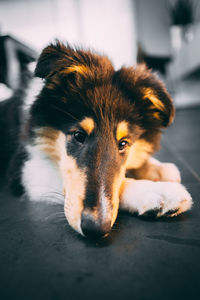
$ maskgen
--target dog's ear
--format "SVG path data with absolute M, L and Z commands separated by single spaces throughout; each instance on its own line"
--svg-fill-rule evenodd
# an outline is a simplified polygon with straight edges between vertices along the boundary
M 134 104 L 136 108 L 139 112 L 143 119 L 143 123 L 148 127 L 166 127 L 171 124 L 174 118 L 175 111 L 172 100 L 163 83 L 163 82 L 158 79 L 156 75 L 151 72 L 144 64 L 142 64 L 135 67 L 123 68 L 116 72 L 116 80 L 117 84 L 123 91 L 131 100 Z
M 40 55 L 36 66 L 35 72 L 35 76 L 42 78 L 46 78 L 55 68 L 58 62 L 63 60 L 64 58 L 66 65 L 69 59 L 70 62 L 70 59 L 73 55 L 74 51 L 69 45 L 65 46 L 65 45 L 58 41 L 57 40 L 55 44 L 51 44 L 45 48 L 44 49 Z
M 46 78 L 56 73 L 60 73 L 60 75 L 69 75 L 72 77 L 80 77 L 77 75 L 82 75 L 87 74 L 87 78 L 102 78 L 102 74 L 108 76 L 112 73 L 114 73 L 114 69 L 109 59 L 105 56 L 100 56 L 96 53 L 89 50 L 84 50 L 78 47 L 72 47 L 68 44 L 66 45 L 62 43 L 57 40 L 55 44 L 51 44 L 44 49 L 39 57 L 36 67 L 35 72 L 35 76 L 42 78 Z

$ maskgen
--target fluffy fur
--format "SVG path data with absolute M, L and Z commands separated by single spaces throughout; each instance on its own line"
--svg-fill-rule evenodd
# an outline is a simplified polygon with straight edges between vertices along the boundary
M 63 193 L 64 211 L 69 224 L 78 232 L 88 237 L 98 237 L 109 233 L 117 217 L 119 208 L 143 215 L 152 212 L 159 217 L 165 215 L 174 216 L 191 208 L 192 202 L 191 196 L 180 183 L 180 173 L 174 164 L 163 164 L 152 158 L 153 153 L 159 149 L 161 129 L 167 127 L 172 121 L 174 117 L 174 108 L 171 98 L 162 82 L 143 65 L 138 65 L 134 67 L 124 67 L 119 70 L 115 71 L 109 59 L 94 52 L 73 48 L 58 42 L 45 48 L 38 59 L 35 75 L 28 90 L 1 104 L 0 111 L 2 117 L 0 121 L 5 123 L 1 133 L 4 138 L 4 144 L 1 150 L 9 167 L 9 179 L 12 190 L 19 195 L 25 192 L 31 200 L 41 201 L 52 192 Z

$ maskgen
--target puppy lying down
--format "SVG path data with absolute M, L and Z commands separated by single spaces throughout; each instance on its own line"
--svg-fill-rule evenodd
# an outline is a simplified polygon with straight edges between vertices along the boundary
M 173 217 L 190 209 L 192 205 L 192 200 L 190 195 L 181 183 L 180 174 L 176 166 L 170 163 L 162 163 L 151 156 L 159 149 L 161 130 L 173 122 L 174 110 L 172 100 L 162 82 L 142 64 L 132 67 L 124 67 L 115 71 L 109 59 L 94 52 L 78 49 L 57 42 L 45 48 L 38 59 L 34 77 L 24 97 L 22 92 L 17 94 L 12 101 L 12 108 L 18 121 L 12 129 L 13 122 L 10 122 L 9 132 L 17 131 L 15 137 L 16 143 L 11 155 L 9 170 L 10 186 L 16 194 L 26 193 L 31 200 L 42 201 L 49 192 L 55 191 L 63 193 L 64 212 L 69 224 L 78 232 L 87 237 L 98 237 L 103 236 L 110 232 L 120 209 L 141 215 L 148 215 L 151 211 L 156 217 L 168 216 Z M 14 137 L 6 133 L 8 138 Z

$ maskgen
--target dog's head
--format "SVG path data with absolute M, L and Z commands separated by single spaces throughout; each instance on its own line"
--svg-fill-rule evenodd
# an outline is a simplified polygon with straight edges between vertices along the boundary
M 129 68 L 125 68 L 115 71 L 107 57 L 79 49 L 74 49 L 58 42 L 45 48 L 39 58 L 36 68 L 35 75 L 44 79 L 45 83 L 44 87 L 33 106 L 31 110 L 31 128 L 37 129 L 37 141 L 41 146 L 42 150 L 58 165 L 62 176 L 65 199 L 65 215 L 70 225 L 77 231 L 87 236 L 96 235 L 103 235 L 109 232 L 116 219 L 118 213 L 120 188 L 125 175 L 126 165 L 129 154 L 135 143 L 140 137 L 150 131 L 157 132 L 161 127 L 165 127 L 172 121 L 174 112 L 171 99 L 162 83 L 143 65 Z

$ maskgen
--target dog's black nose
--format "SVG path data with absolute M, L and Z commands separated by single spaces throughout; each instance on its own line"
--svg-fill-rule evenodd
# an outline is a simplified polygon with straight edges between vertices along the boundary
M 89 238 L 93 239 L 97 239 L 102 237 L 109 233 L 111 230 L 111 222 L 105 222 L 103 223 L 95 220 L 92 214 L 84 214 L 83 212 L 81 219 L 81 228 L 84 235 Z

